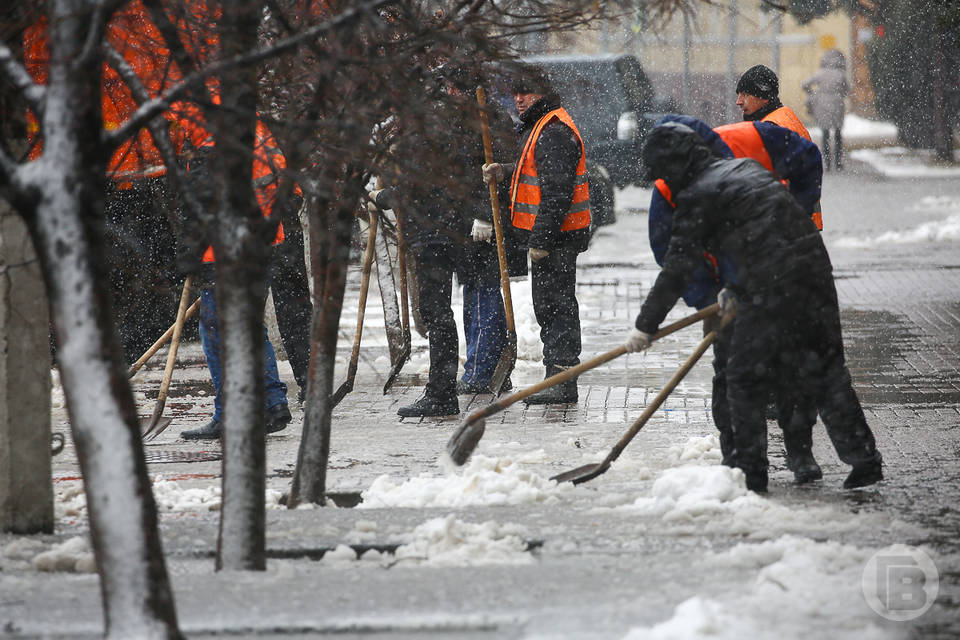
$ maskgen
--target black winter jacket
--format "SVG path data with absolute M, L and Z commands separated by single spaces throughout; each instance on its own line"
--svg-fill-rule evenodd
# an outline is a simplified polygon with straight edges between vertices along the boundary
M 585 251 L 590 241 L 590 228 L 567 231 L 559 230 L 571 205 L 576 179 L 576 171 L 581 151 L 580 144 L 571 129 L 564 124 L 555 120 L 543 128 L 534 151 L 541 192 L 541 203 L 532 231 L 518 230 L 529 247 L 550 250 L 561 248 L 570 248 L 580 252 Z M 518 130 L 521 153 L 537 121 L 545 114 L 561 106 L 561 100 L 555 95 L 548 95 L 533 105 L 521 115 Z
M 488 186 L 482 180 L 481 167 L 485 161 L 478 112 L 471 105 L 449 101 L 436 103 L 433 112 L 427 115 L 433 120 L 424 133 L 399 133 L 396 145 L 396 155 L 399 161 L 421 177 L 420 185 L 396 186 L 377 200 L 382 207 L 398 206 L 405 220 L 405 236 L 408 246 L 415 250 L 426 251 L 435 246 L 454 246 L 460 253 L 457 272 L 460 277 L 469 277 L 479 269 L 497 271 L 495 244 L 473 242 L 470 232 L 475 218 L 492 223 L 492 210 Z M 494 104 L 488 103 L 487 109 L 495 157 L 508 153 L 513 144 L 510 117 Z M 526 273 L 525 251 L 513 233 L 507 238 L 508 260 L 521 266 L 518 275 Z M 509 222 L 508 185 L 502 185 L 500 192 L 501 220 L 504 231 L 512 231 Z M 424 154 L 430 155 L 433 184 L 423 185 Z M 512 275 L 518 268 L 511 268 Z
M 662 269 L 636 320 L 635 326 L 642 331 L 653 334 L 686 287 L 689 279 L 702 261 L 702 251 L 730 257 L 738 267 L 735 289 L 742 295 L 780 287 L 789 288 L 795 279 L 830 273 L 832 267 L 821 236 L 811 219 L 772 173 L 752 159 L 718 159 L 705 161 L 699 166 L 691 167 L 689 182 L 675 194 L 676 210 L 669 244 Z

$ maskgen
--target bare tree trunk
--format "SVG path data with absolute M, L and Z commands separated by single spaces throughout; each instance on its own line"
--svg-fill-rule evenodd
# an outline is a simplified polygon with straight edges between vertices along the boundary
M 217 141 L 215 153 L 215 173 L 220 197 L 214 244 L 217 263 L 216 292 L 224 371 L 224 428 L 223 497 L 216 563 L 217 569 L 240 570 L 264 570 L 266 566 L 265 541 L 265 469 L 264 400 L 265 396 L 263 315 L 266 292 L 266 270 L 269 248 L 268 229 L 271 225 L 262 217 L 253 189 L 252 178 L 256 120 L 256 68 L 249 66 L 221 75 L 222 108 L 213 111 L 211 121 Z M 219 34 L 223 57 L 228 58 L 254 48 L 260 16 L 257 2 L 223 3 Z
M 302 436 L 288 504 L 291 509 L 304 501 L 324 505 L 326 472 L 329 457 L 334 369 L 339 325 L 344 296 L 351 233 L 356 206 L 363 189 L 364 177 L 357 168 L 348 168 L 339 198 L 331 201 L 329 195 L 322 200 L 320 206 L 310 208 L 311 268 L 314 284 L 314 315 L 311 328 L 313 346 L 310 358 L 310 371 Z M 321 186 L 323 192 L 329 194 L 333 190 L 328 186 Z M 324 180 L 330 186 L 334 180 Z
M 144 458 L 136 410 L 112 322 L 112 305 L 108 294 L 103 242 L 104 158 L 98 135 L 102 128 L 100 112 L 101 62 L 96 46 L 83 50 L 91 29 L 103 29 L 103 24 L 90 19 L 89 4 L 76 0 L 58 0 L 50 4 L 51 61 L 43 121 L 44 153 L 41 158 L 20 168 L 13 180 L 17 203 L 26 218 L 39 254 L 50 298 L 58 345 L 58 357 L 71 426 L 85 485 L 93 546 L 101 581 L 107 638 L 180 638 L 173 599 L 158 533 L 156 508 Z

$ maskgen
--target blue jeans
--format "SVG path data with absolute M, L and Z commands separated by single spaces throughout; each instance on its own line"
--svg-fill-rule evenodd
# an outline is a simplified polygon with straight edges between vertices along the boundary
M 482 277 L 468 279 L 463 285 L 463 319 L 466 347 L 465 371 L 462 380 L 468 384 L 486 387 L 490 384 L 492 375 L 507 341 L 506 321 L 503 301 L 500 290 L 500 281 Z
M 213 418 L 222 422 L 222 367 L 220 357 L 221 347 L 214 291 L 213 287 L 203 287 L 200 292 L 201 304 L 199 316 L 199 331 L 203 350 L 215 389 L 215 410 Z M 287 387 L 280 379 L 274 350 L 267 334 L 266 326 L 264 326 L 265 376 L 265 407 L 270 408 L 282 404 L 287 405 Z

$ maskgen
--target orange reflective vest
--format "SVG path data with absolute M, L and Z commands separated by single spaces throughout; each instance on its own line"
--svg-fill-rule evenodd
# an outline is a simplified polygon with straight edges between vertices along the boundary
M 269 217 L 272 213 L 276 198 L 279 172 L 286 167 L 285 160 L 267 126 L 258 120 L 256 126 L 256 145 L 254 150 L 252 179 L 255 195 L 259 206 L 264 217 Z M 282 223 L 278 223 L 277 232 L 273 241 L 274 245 L 282 243 L 285 237 Z M 202 261 L 206 263 L 215 261 L 213 247 L 209 246 L 203 254 Z M 199 142 L 198 147 L 212 147 L 214 143 L 212 137 L 207 136 Z M 192 130 L 195 134 L 201 127 L 195 123 Z
M 810 134 L 806 128 L 794 112 L 789 107 L 783 106 L 766 115 L 762 120 L 773 123 L 793 131 L 808 140 L 812 141 Z M 811 216 L 818 230 L 822 230 L 823 226 L 822 219 L 822 213 L 819 200 L 816 205 L 816 209 Z
M 532 231 L 541 201 L 541 192 L 535 157 L 535 146 L 539 136 L 545 126 L 556 118 L 572 130 L 580 144 L 581 152 L 576 172 L 576 178 L 571 205 L 560 227 L 561 232 L 588 228 L 591 222 L 589 188 L 586 172 L 585 150 L 582 139 L 576 126 L 566 110 L 561 107 L 547 113 L 537 121 L 526 141 L 519 161 L 514 172 L 511 184 L 511 219 L 514 227 Z
M 157 96 L 182 76 L 172 63 L 163 38 L 151 21 L 145 8 L 139 0 L 135 0 L 115 13 L 107 24 L 105 36 L 107 40 L 125 59 L 150 95 Z M 132 181 L 162 176 L 167 172 L 161 155 L 154 145 L 150 133 L 144 128 L 119 146 L 108 161 L 107 174 L 117 188 L 124 189 L 132 187 Z M 122 126 L 137 109 L 138 105 L 127 86 L 111 65 L 103 63 L 101 105 L 104 128 L 109 131 Z M 37 83 L 46 85 L 49 65 L 49 48 L 46 18 L 42 18 L 23 31 L 25 67 Z M 39 127 L 35 114 L 28 112 L 28 134 L 33 146 L 30 152 L 30 160 L 36 159 L 42 152 L 42 140 L 38 139 Z M 163 114 L 170 120 L 169 114 Z
M 736 158 L 748 157 L 756 160 L 769 171 L 774 172 L 773 163 L 758 131 L 751 122 L 739 122 L 714 128 L 714 132 L 718 134 Z
M 795 113 L 789 107 L 781 106 L 763 118 L 762 121 L 770 122 L 791 130 L 808 140 L 812 140 L 808 131 Z

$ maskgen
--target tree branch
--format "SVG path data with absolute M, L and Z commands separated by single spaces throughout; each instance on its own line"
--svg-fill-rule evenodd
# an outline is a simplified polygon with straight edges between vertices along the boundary
M 294 50 L 302 44 L 315 39 L 333 30 L 350 24 L 365 14 L 385 5 L 390 4 L 392 0 L 372 0 L 358 7 L 349 9 L 332 19 L 305 30 L 299 34 L 280 40 L 271 46 L 213 63 L 188 75 L 179 83 L 171 87 L 160 96 L 143 103 L 137 111 L 121 126 L 105 135 L 105 142 L 113 147 L 117 146 L 139 129 L 146 126 L 147 122 L 169 108 L 173 102 L 182 98 L 192 88 L 204 86 L 204 80 L 208 77 L 240 67 L 261 62 L 268 58 Z
M 181 195 L 184 204 L 197 219 L 204 220 L 206 212 L 191 190 L 187 188 L 186 174 L 178 160 L 178 155 L 163 119 L 155 118 L 148 121 L 146 125 L 155 145 L 163 158 L 171 183 Z M 149 93 L 134 70 L 130 67 L 125 58 L 113 47 L 105 42 L 103 49 L 105 60 L 123 79 L 138 104 L 142 104 L 150 101 Z
M 34 82 L 32 78 L 23 65 L 17 61 L 11 49 L 0 41 L 0 71 L 10 82 L 15 90 L 25 99 L 29 106 L 39 118 L 43 115 L 46 92 L 45 87 Z

